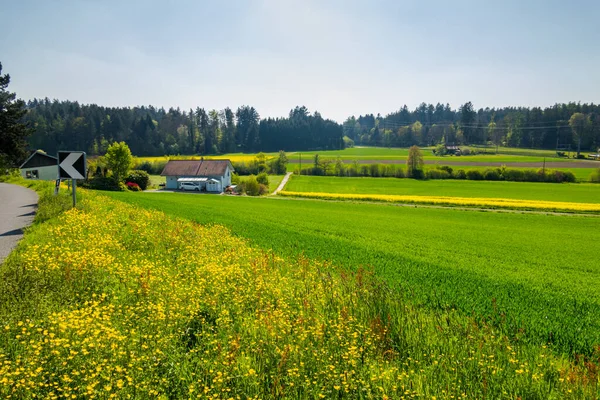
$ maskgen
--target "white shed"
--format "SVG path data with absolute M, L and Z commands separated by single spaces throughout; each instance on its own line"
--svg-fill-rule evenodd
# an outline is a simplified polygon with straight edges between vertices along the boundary
M 58 179 L 58 162 L 57 158 L 49 155 L 40 150 L 36 150 L 20 167 L 21 176 L 26 179 L 41 180 L 54 180 Z

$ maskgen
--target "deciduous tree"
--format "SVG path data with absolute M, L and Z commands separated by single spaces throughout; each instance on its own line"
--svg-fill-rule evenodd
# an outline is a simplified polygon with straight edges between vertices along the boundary
M 424 163 L 422 154 L 418 146 L 412 146 L 409 151 L 407 162 L 407 176 L 411 178 L 418 179 L 422 179 L 424 176 L 423 167 Z
M 121 182 L 127 175 L 132 165 L 133 161 L 131 151 L 125 142 L 116 142 L 110 145 L 105 156 L 105 161 L 108 168 L 113 172 L 113 177 L 117 182 Z

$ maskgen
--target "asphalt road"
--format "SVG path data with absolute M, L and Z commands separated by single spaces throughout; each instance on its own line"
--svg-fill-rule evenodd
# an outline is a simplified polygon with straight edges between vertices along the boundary
M 16 185 L 0 183 L 0 263 L 2 263 L 23 235 L 23 228 L 31 224 L 34 218 L 38 201 L 38 194 L 32 190 Z

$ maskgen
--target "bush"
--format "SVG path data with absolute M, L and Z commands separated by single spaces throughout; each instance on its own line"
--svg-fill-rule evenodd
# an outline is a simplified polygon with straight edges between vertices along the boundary
M 395 169 L 395 177 L 398 178 L 405 178 L 405 173 L 403 169 L 399 167 Z
M 258 183 L 263 185 L 267 187 L 269 186 L 269 181 L 268 176 L 264 171 L 256 176 L 256 179 Z
M 534 170 L 529 169 L 523 171 L 523 180 L 526 182 L 543 182 L 545 179 L 543 172 L 538 173 L 538 172 Z
M 114 178 L 99 177 L 95 177 L 84 182 L 83 181 L 82 187 L 94 190 L 117 191 L 124 191 L 128 188 L 121 182 L 117 182 Z
M 600 168 L 599 168 L 593 172 L 590 177 L 590 181 L 596 183 L 600 183 Z
M 450 166 L 446 166 L 445 165 L 438 167 L 438 169 L 448 172 L 451 176 L 453 172 L 453 170 Z
M 443 144 L 438 144 L 433 151 L 433 153 L 437 156 L 445 156 L 447 152 L 446 146 Z
M 502 176 L 499 170 L 497 169 L 488 169 L 484 171 L 483 175 L 485 180 L 493 181 L 497 181 L 502 180 Z
M 234 172 L 231 176 L 231 183 L 232 185 L 236 185 L 240 184 L 240 178 L 238 174 Z
M 145 171 L 141 170 L 132 170 L 128 175 L 125 180 L 127 182 L 136 183 L 141 190 L 146 190 L 150 183 L 150 178 L 149 174 Z
M 552 170 L 554 171 L 549 171 L 545 176 L 545 181 L 550 182 L 556 183 L 571 182 L 571 183 L 576 181 L 575 175 L 571 172 L 570 171 L 566 171 Z
M 470 149 L 466 148 L 461 150 L 461 154 L 467 156 L 471 155 L 472 151 Z
M 268 194 L 268 187 L 263 184 L 259 184 L 259 194 L 260 196 Z
M 455 179 L 467 179 L 467 176 L 465 171 L 461 169 L 457 171 L 456 172 L 454 175 Z
M 470 170 L 466 172 L 466 178 L 469 180 L 483 180 L 484 178 L 483 174 L 478 170 Z
M 133 191 L 140 191 L 142 190 L 138 184 L 134 182 L 129 182 L 128 180 L 125 185 L 127 186 L 128 190 Z
M 439 169 L 429 169 L 431 170 L 427 170 L 426 175 L 427 179 L 450 179 L 451 175 L 446 171 Z
M 502 173 L 504 180 L 509 181 L 518 181 L 516 182 L 524 181 L 524 174 L 522 170 L 510 169 L 504 169 Z
M 383 175 L 379 164 L 370 164 L 369 167 L 370 176 L 373 177 L 379 177 Z
M 244 182 L 243 188 L 245 193 L 250 196 L 259 196 L 260 194 L 260 185 L 255 176 L 254 175 L 250 175 Z

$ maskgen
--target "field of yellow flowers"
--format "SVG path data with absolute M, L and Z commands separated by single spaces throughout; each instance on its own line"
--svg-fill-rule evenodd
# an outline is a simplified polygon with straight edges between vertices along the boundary
M 440 196 L 400 195 L 372 194 L 356 194 L 309 192 L 280 191 L 278 195 L 292 197 L 301 197 L 318 199 L 335 200 L 378 201 L 384 202 L 420 204 L 489 208 L 496 209 L 513 209 L 546 211 L 592 213 L 600 213 L 600 204 L 594 203 L 583 203 L 517 199 Z
M 532 346 L 502 335 L 489 326 L 460 317 L 451 310 L 435 312 L 412 307 L 402 294 L 383 285 L 369 271 L 343 272 L 328 264 L 305 259 L 287 260 L 253 248 L 221 226 L 203 226 L 83 191 L 80 207 L 31 228 L 18 248 L 0 268 L 0 399 L 49 398 L 139 398 L 206 398 L 221 399 L 280 398 L 431 398 L 525 398 L 532 399 L 593 398 L 599 395 L 598 360 L 571 360 L 554 354 L 544 347 Z

